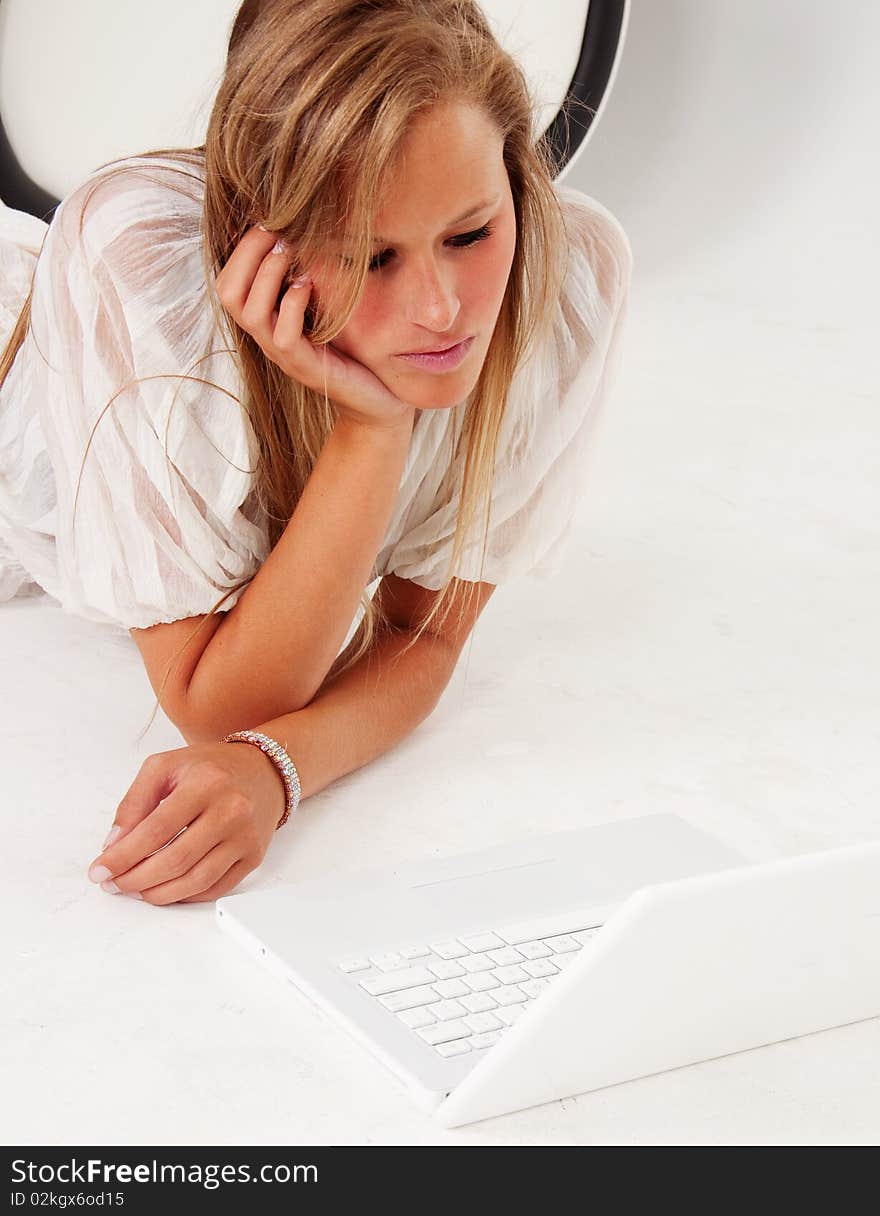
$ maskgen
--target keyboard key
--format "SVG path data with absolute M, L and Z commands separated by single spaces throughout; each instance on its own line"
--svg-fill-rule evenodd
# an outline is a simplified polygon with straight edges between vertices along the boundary
M 463 957 L 460 961 L 460 967 L 467 972 L 473 973 L 490 970 L 496 965 L 491 958 L 484 954 L 478 954 L 466 957 Z M 551 953 L 548 949 L 547 953 Z
M 574 961 L 576 956 L 575 953 L 570 952 L 556 955 L 553 958 L 554 965 L 558 968 L 563 969 Z
M 598 928 L 593 928 L 576 931 L 571 935 L 583 944 L 595 937 L 599 930 Z
M 442 1000 L 431 1005 L 431 1012 L 435 1015 L 438 1020 L 446 1021 L 455 1018 L 463 1017 L 468 1011 L 465 1006 L 456 1000 L 451 999 L 447 1000 Z
M 495 990 L 493 990 L 493 996 L 499 1005 L 506 1006 L 522 1002 L 528 999 L 526 994 L 516 985 L 509 986 L 500 986 Z
M 345 973 L 349 973 L 370 968 L 371 964 L 368 958 L 354 958 L 352 959 L 343 960 L 338 963 L 339 968 Z
M 409 960 L 424 957 L 430 955 L 431 951 L 426 945 L 416 945 L 403 948 L 400 952 L 404 958 Z
M 436 1023 L 436 1019 L 429 1009 L 425 1007 L 411 1009 L 398 1013 L 399 1020 L 412 1029 Z
M 468 1015 L 464 1019 L 474 1032 L 481 1033 L 486 1032 L 500 1028 L 503 1024 L 493 1014 L 486 1012 Z
M 499 1040 L 501 1036 L 501 1031 L 494 1031 L 477 1035 L 472 1035 L 469 1041 L 471 1048 L 476 1049 L 488 1048 Z
M 391 1012 L 397 1012 L 425 1005 L 434 1005 L 439 1003 L 437 994 L 432 987 L 425 985 L 378 997 L 380 1003 Z
M 400 953 L 396 952 L 390 952 L 370 957 L 374 966 L 385 972 L 389 971 L 393 969 L 405 966 L 406 961 Z
M 435 1049 L 442 1057 L 448 1057 L 463 1054 L 471 1050 L 470 1044 L 467 1039 L 459 1039 L 451 1042 L 437 1044 Z
M 463 1038 L 470 1038 L 472 1034 L 471 1030 L 462 1019 L 438 1023 L 432 1026 L 418 1028 L 416 1032 L 426 1043 L 433 1045 Z
M 543 939 L 545 945 L 551 946 L 555 953 L 564 953 L 574 951 L 581 949 L 581 944 L 572 935 L 562 935 Z
M 528 959 L 542 959 L 552 954 L 552 951 L 540 941 L 534 941 L 518 944 L 516 948 Z
M 445 998 L 460 997 L 469 994 L 472 990 L 461 980 L 456 978 L 441 981 L 432 985 L 435 990 L 441 997 Z
M 437 977 L 425 967 L 412 967 L 389 972 L 381 976 L 359 981 L 359 985 L 371 995 L 377 996 L 420 985 L 433 983 Z
M 450 939 L 443 941 L 430 943 L 431 949 L 442 959 L 453 959 L 458 958 L 469 953 L 468 949 L 459 942 L 454 939 Z
M 558 969 L 554 963 L 546 959 L 535 959 L 537 960 L 524 962 L 521 968 L 534 978 L 539 978 L 548 976 L 558 974 Z
M 524 1004 L 515 1004 L 505 1008 L 498 1008 L 494 1011 L 497 1018 L 498 1018 L 508 1026 L 512 1025 L 522 1014 L 525 1010 L 527 1006 Z
M 473 952 L 481 952 L 495 948 L 499 948 L 505 945 L 504 941 L 491 932 L 485 932 L 476 935 L 468 936 L 459 936 L 459 940 L 465 945 L 467 949 Z
M 481 971 L 476 975 L 465 975 L 463 982 L 475 992 L 491 992 L 492 989 L 498 987 L 498 982 L 495 977 L 490 971 Z
M 530 978 L 529 973 L 520 966 L 516 965 L 501 967 L 495 969 L 492 974 L 500 983 L 505 985 L 527 980 Z
M 530 980 L 520 985 L 521 989 L 525 992 L 528 997 L 534 998 L 547 986 L 550 981 L 546 979 L 536 979 Z
M 501 966 L 521 962 L 523 958 L 519 951 L 510 946 L 505 946 L 500 949 L 488 951 L 488 956 L 496 966 Z
M 466 973 L 463 968 L 456 962 L 434 958 L 425 964 L 437 979 L 447 979 L 461 976 Z
M 473 993 L 475 994 L 460 997 L 460 1003 L 473 1013 L 484 1012 L 496 1008 L 497 1004 L 493 998 L 485 993 Z

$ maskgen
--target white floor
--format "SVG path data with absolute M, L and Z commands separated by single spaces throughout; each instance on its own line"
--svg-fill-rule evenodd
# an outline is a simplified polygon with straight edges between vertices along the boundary
M 766 200 L 760 224 L 744 234 L 712 206 L 713 174 L 706 175 L 706 208 L 721 228 L 714 245 L 702 230 L 683 257 L 663 260 L 646 238 L 652 218 L 632 199 L 625 208 L 590 178 L 618 137 L 611 113 L 593 158 L 572 181 L 606 201 L 627 224 L 639 259 L 621 373 L 593 466 L 569 570 L 551 583 L 525 582 L 498 589 L 436 713 L 397 748 L 306 802 L 241 889 L 428 855 L 446 855 L 529 833 L 657 811 L 677 811 L 760 861 L 880 837 L 877 688 L 880 573 L 876 348 L 876 247 L 864 244 L 871 194 L 850 190 L 848 218 L 829 219 L 825 177 L 794 206 Z M 0 1135 L 17 1144 L 337 1144 L 870 1144 L 880 1139 L 880 1017 L 448 1131 L 438 1130 L 362 1047 L 220 935 L 211 904 L 153 907 L 94 888 L 85 873 L 143 756 L 183 743 L 164 718 L 136 745 L 154 701 L 135 647 L 38 599 L 3 606 L 4 699 L 0 743 L 7 806 L 2 935 L 7 983 L 0 1051 L 8 1095 Z M 823 256 L 823 291 L 812 294 L 805 260 Z M 635 21 L 631 35 L 636 66 L 647 34 Z M 623 73 L 618 85 L 630 108 L 637 83 Z M 828 279 L 844 264 L 848 281 L 832 292 Z M 670 230 L 676 250 L 688 249 L 688 233 Z M 737 9 L 760 21 L 758 5 Z

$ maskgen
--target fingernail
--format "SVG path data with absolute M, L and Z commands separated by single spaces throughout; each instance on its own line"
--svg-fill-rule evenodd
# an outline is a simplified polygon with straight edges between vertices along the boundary
M 301 287 L 312 281 L 308 274 L 304 273 L 291 280 L 291 286 L 297 288 Z
M 283 239 L 278 239 L 272 249 L 271 253 L 283 253 L 287 252 L 287 246 Z
M 104 850 L 117 838 L 121 831 L 121 826 L 117 825 L 111 829 L 102 845 L 102 851 Z
M 93 882 L 101 882 L 111 877 L 111 872 L 107 867 L 93 863 L 88 872 L 89 879 Z
M 143 900 L 143 897 L 141 893 L 136 891 L 128 892 L 129 897 L 139 900 Z
M 103 890 L 109 893 L 120 893 L 120 888 L 111 879 L 106 881 L 102 881 L 100 885 Z

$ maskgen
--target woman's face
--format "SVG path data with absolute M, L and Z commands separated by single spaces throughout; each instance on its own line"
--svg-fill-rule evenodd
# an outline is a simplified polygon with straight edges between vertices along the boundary
M 376 241 L 364 291 L 352 316 L 330 345 L 367 366 L 391 392 L 421 410 L 451 408 L 466 398 L 477 381 L 496 323 L 511 268 L 516 240 L 516 219 L 508 175 L 502 158 L 503 140 L 483 111 L 458 103 L 442 103 L 417 118 L 407 138 L 381 210 L 374 218 L 374 230 L 384 238 Z M 437 350 L 472 337 L 472 341 L 459 365 L 434 371 L 401 356 L 405 353 Z M 335 259 L 351 251 L 343 239 L 312 271 L 315 296 L 332 285 Z

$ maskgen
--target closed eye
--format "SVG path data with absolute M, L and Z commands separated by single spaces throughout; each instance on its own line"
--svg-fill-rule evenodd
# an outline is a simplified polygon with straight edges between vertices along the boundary
M 493 226 L 489 222 L 478 229 L 449 239 L 454 248 L 467 248 L 487 238 L 493 230 Z M 384 250 L 379 254 L 374 256 L 371 260 L 368 267 L 371 272 L 382 269 L 393 254 L 393 250 Z

